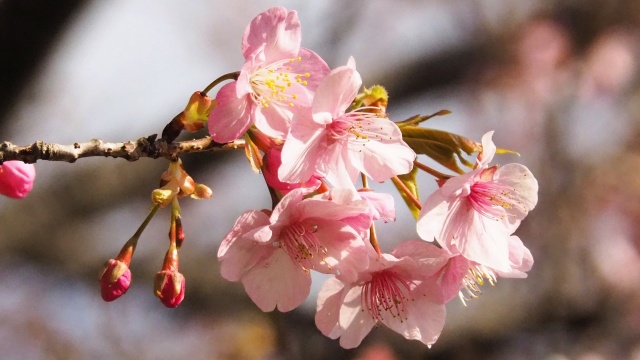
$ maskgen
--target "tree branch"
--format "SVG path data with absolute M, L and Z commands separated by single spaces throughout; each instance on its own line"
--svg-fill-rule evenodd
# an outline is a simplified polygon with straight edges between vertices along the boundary
M 0 143 L 0 163 L 11 160 L 20 160 L 26 163 L 34 163 L 39 160 L 54 161 L 60 161 L 72 163 L 81 158 L 100 156 L 125 159 L 129 161 L 135 161 L 141 158 L 159 158 L 176 159 L 179 155 L 187 153 L 236 149 L 244 147 L 244 142 L 240 140 L 224 144 L 214 142 L 210 136 L 200 139 L 169 143 L 163 139 L 157 139 L 157 134 L 131 141 L 116 143 L 111 143 L 98 139 L 93 139 L 87 142 L 64 145 L 48 143 L 41 141 L 25 146 L 19 146 L 9 142 Z

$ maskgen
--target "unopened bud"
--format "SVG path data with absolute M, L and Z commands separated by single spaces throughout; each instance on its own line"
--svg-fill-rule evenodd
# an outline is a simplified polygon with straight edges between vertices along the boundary
M 354 108 L 364 107 L 368 109 L 364 111 L 366 111 L 383 115 L 386 113 L 386 109 L 388 104 L 388 93 L 384 87 L 380 85 L 375 85 L 370 88 L 365 88 L 363 93 L 358 94 L 354 100 L 353 104 Z
M 167 205 L 172 201 L 175 196 L 175 194 L 172 190 L 168 189 L 163 189 L 159 188 L 152 191 L 152 195 L 151 196 L 153 203 L 154 203 L 163 207 Z
M 212 197 L 212 190 L 207 186 L 203 184 L 196 184 L 195 190 L 191 197 L 195 199 L 208 199 Z
M 24 198 L 31 191 L 35 177 L 35 168 L 33 164 L 27 164 L 21 161 L 7 161 L 0 165 L 0 194 L 17 199 Z
M 193 194 L 195 192 L 196 184 L 192 177 L 188 175 L 187 175 L 182 178 L 182 180 L 179 185 L 180 187 L 180 191 L 178 194 L 180 197 L 185 196 L 189 196 Z
M 102 271 L 100 274 L 99 278 L 101 286 L 101 293 L 103 300 L 109 302 L 114 300 L 126 293 L 129 288 L 131 281 L 131 273 L 128 265 L 124 262 L 115 259 L 111 259 L 106 262 Z
M 196 91 L 190 98 L 188 103 L 183 112 L 181 118 L 185 130 L 192 132 L 194 132 L 204 127 L 205 123 L 208 119 L 210 112 L 216 105 L 216 101 L 211 99 L 206 95 L 202 95 L 200 91 Z
M 183 275 L 176 270 L 162 270 L 155 275 L 154 282 L 154 291 L 156 295 L 167 308 L 175 308 L 183 301 L 185 294 L 185 279 Z

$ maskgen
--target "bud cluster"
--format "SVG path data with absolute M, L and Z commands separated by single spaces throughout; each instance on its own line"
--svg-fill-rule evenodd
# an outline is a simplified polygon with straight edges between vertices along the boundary
M 102 297 L 106 301 L 113 301 L 127 292 L 131 282 L 131 273 L 129 266 L 139 238 L 148 223 L 160 207 L 170 205 L 171 213 L 169 236 L 169 248 L 165 256 L 161 270 L 154 277 L 154 293 L 166 307 L 175 308 L 183 301 L 185 292 L 185 278 L 179 271 L 179 262 L 178 251 L 183 244 L 185 237 L 178 198 L 188 196 L 197 199 L 210 198 L 213 192 L 205 185 L 196 183 L 186 172 L 179 160 L 170 162 L 169 169 L 162 174 L 159 188 L 154 190 L 151 197 L 154 205 L 150 213 L 133 237 L 125 244 L 116 258 L 108 260 L 99 276 Z

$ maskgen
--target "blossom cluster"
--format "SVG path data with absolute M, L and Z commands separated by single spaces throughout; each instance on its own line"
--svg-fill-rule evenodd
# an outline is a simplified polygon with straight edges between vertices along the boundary
M 415 170 L 417 154 L 430 154 L 433 149 L 416 146 L 425 137 L 415 121 L 397 122 L 390 120 L 386 112 L 387 93 L 375 97 L 370 88 L 361 93 L 362 81 L 352 57 L 344 65 L 331 70 L 318 54 L 301 46 L 301 26 L 296 12 L 276 6 L 258 15 L 247 28 L 242 39 L 242 51 L 245 61 L 235 80 L 223 86 L 218 92 L 208 118 L 208 129 L 214 141 L 224 143 L 244 137 L 252 165 L 263 173 L 274 202 L 273 209 L 253 210 L 242 213 L 218 250 L 222 276 L 231 281 L 241 281 L 248 295 L 262 311 L 289 311 L 301 305 L 310 293 L 311 271 L 332 275 L 322 287 L 317 300 L 316 325 L 323 334 L 339 341 L 344 348 L 356 348 L 375 325 L 383 324 L 407 338 L 418 340 L 429 346 L 437 340 L 445 324 L 445 304 L 456 297 L 474 297 L 484 282 L 494 283 L 498 277 L 524 277 L 533 264 L 531 253 L 514 233 L 525 216 L 537 203 L 537 181 L 528 169 L 521 164 L 490 165 L 496 151 L 491 132 L 485 134 L 480 143 L 468 141 L 453 147 L 451 155 L 477 152 L 476 164 L 467 162 L 471 170 L 453 175 L 438 174 L 439 188 L 420 203 L 417 192 L 405 185 L 415 185 L 415 180 L 400 179 Z M 376 192 L 368 186 L 369 178 L 376 182 L 393 181 L 417 210 L 417 233 L 421 239 L 402 242 L 390 252 L 385 252 L 375 232 L 375 223 L 395 221 L 395 204 L 390 194 Z M 418 135 L 410 142 L 405 140 L 410 131 Z

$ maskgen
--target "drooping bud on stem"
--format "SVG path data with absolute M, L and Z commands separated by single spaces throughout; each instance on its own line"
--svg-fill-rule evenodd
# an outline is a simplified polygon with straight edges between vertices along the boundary
M 131 272 L 127 263 L 114 259 L 110 259 L 105 264 L 103 269 L 100 274 L 99 278 L 101 286 L 101 295 L 104 301 L 110 302 L 118 298 L 128 291 L 131 280 Z
M 107 261 L 99 275 L 99 279 L 101 286 L 101 293 L 103 300 L 110 302 L 118 298 L 127 292 L 131 282 L 131 273 L 129 266 L 139 238 L 144 230 L 159 208 L 159 205 L 155 205 L 136 232 L 124 245 L 116 258 Z
M 163 264 L 162 270 L 155 275 L 154 282 L 154 293 L 167 308 L 175 308 L 183 301 L 185 293 L 185 278 L 178 270 L 179 261 L 178 258 L 178 250 L 174 241 L 172 242 L 166 255 Z

